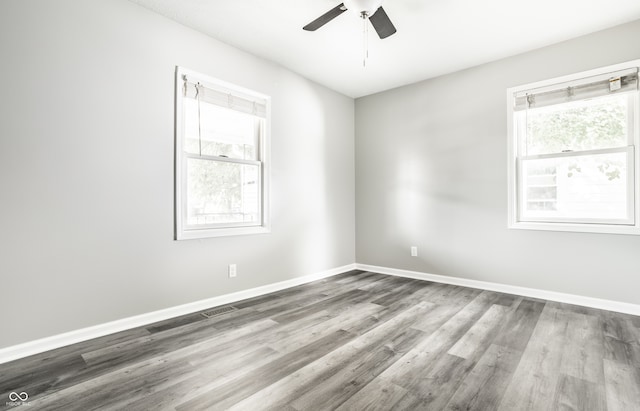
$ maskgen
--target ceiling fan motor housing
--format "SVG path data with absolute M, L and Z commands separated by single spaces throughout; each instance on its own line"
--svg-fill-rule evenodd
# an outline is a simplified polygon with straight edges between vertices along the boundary
M 381 6 L 382 0 L 344 0 L 344 4 L 348 10 L 353 12 L 360 16 L 364 14 L 368 17 L 372 16 Z

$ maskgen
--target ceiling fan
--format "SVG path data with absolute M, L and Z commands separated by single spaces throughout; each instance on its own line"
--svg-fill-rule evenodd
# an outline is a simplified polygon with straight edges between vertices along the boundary
M 396 32 L 396 29 L 381 5 L 382 0 L 344 0 L 344 2 L 330 10 L 302 28 L 307 31 L 315 31 L 347 10 L 350 10 L 357 13 L 357 15 L 363 19 L 368 19 L 371 23 L 381 39 L 387 38 Z

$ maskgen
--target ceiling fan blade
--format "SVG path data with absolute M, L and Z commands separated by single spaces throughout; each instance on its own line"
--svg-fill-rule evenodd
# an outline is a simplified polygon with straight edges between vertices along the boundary
M 318 18 L 303 27 L 304 30 L 309 31 L 314 31 L 321 27 L 341 14 L 347 10 L 343 3 L 332 9 Z
M 374 28 L 381 39 L 387 38 L 393 34 L 396 33 L 396 29 L 390 20 L 388 16 L 384 10 L 381 5 L 377 10 L 369 19 Z

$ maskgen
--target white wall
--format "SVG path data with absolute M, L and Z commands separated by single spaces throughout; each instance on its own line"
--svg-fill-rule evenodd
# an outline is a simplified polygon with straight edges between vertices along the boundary
M 354 101 L 309 81 L 277 65 L 239 51 L 124 0 L 3 0 L 0 4 L 0 200 L 0 325 L 0 348 L 88 326 L 325 270 L 354 262 Z M 272 234 L 173 242 L 174 71 L 177 64 L 272 96 Z M 231 280 L 226 277 L 228 263 L 238 263 L 238 278 Z
M 640 20 L 631 23 L 517 56 L 356 100 L 356 260 L 360 263 L 515 285 L 640 304 L 640 236 L 512 230 L 507 230 L 507 129 L 506 88 L 639 58 Z M 419 257 L 409 257 L 410 245 L 419 246 Z

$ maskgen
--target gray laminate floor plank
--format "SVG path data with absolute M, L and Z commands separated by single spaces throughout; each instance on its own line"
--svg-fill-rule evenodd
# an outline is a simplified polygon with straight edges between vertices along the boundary
M 305 319 L 283 325 L 270 320 L 264 320 L 274 324 L 275 326 L 256 330 L 246 334 L 233 336 L 227 333 L 221 338 L 217 338 L 203 350 L 199 350 L 194 347 L 189 347 L 190 351 L 189 362 L 196 367 L 216 366 L 239 353 L 250 351 L 263 347 L 271 349 L 281 354 L 288 353 L 302 347 L 310 341 L 321 338 L 342 328 L 333 324 L 340 324 L 340 320 L 324 311 L 320 311 Z M 241 332 L 245 328 L 240 328 L 237 332 Z M 270 347 L 271 346 L 277 347 L 277 350 Z M 300 342 L 294 345 L 296 341 Z M 287 344 L 283 344 L 286 340 Z
M 500 405 L 500 410 L 546 410 L 551 409 L 557 384 L 560 374 L 560 366 L 567 333 L 568 325 L 571 313 L 555 308 L 545 307 L 539 318 L 538 322 Z
M 608 311 L 601 311 L 594 315 L 599 315 L 603 322 L 603 332 L 605 336 L 611 337 L 623 342 L 632 343 L 640 343 L 640 327 L 636 326 L 635 322 L 640 320 L 636 320 L 625 314 L 620 314 Z
M 199 371 L 188 378 L 156 391 L 153 395 L 147 395 L 128 403 L 126 409 L 144 411 L 173 409 L 182 403 L 207 393 L 222 385 L 227 381 L 237 379 L 243 376 L 250 376 L 252 371 L 273 361 L 282 354 L 267 347 L 261 347 L 252 351 L 248 350 L 237 351 L 228 355 L 222 356 L 212 363 L 202 362 L 195 368 Z
M 498 304 L 494 304 L 485 312 L 483 316 L 478 319 L 473 325 L 448 351 L 448 353 L 466 359 L 470 359 L 479 353 L 483 352 L 482 346 L 495 337 L 495 331 L 502 325 L 508 311 L 506 307 Z
M 373 294 L 380 292 L 384 290 L 389 290 L 400 283 L 395 282 L 395 278 L 391 276 L 386 276 L 383 278 L 379 279 L 376 281 L 366 282 L 359 284 L 357 288 L 363 291 L 369 291 Z M 378 294 L 379 297 L 383 294 Z
M 552 409 L 560 411 L 599 411 L 607 409 L 604 385 L 587 381 L 567 375 L 561 374 L 559 378 Z
M 357 288 L 364 291 L 368 291 L 374 294 L 379 298 L 386 293 L 393 291 L 393 290 L 406 284 L 413 281 L 412 279 L 402 278 L 398 277 L 388 276 L 387 278 L 368 284 L 362 284 Z
M 272 315 L 273 320 L 280 323 L 292 322 L 305 317 L 321 310 L 332 310 L 336 311 L 348 309 L 348 307 L 361 303 L 369 299 L 370 297 L 369 293 L 357 289 L 353 289 L 343 293 L 327 298 L 322 299 L 312 304 L 308 304 L 293 310 L 279 314 Z
M 383 377 L 408 390 L 416 396 L 428 395 L 434 388 L 434 380 L 430 373 L 433 368 L 437 366 L 438 360 L 446 357 L 446 361 L 454 362 L 455 358 L 445 353 L 476 323 L 493 304 L 498 294 L 490 292 L 482 292 L 475 298 L 461 309 L 457 311 L 444 323 L 420 342 L 412 349 L 382 374 Z
M 223 331 L 218 330 L 213 327 L 203 327 L 192 329 L 182 330 L 178 333 L 176 328 L 154 334 L 148 337 L 133 340 L 128 343 L 123 343 L 84 353 L 82 358 L 90 365 L 103 364 L 108 363 L 112 365 L 134 362 L 175 351 L 183 347 L 199 347 L 211 345 L 211 338 L 217 335 L 216 344 L 218 344 L 253 333 L 257 330 L 262 331 L 278 324 L 268 318 L 249 323 L 244 327 Z
M 323 322 L 310 327 L 306 328 L 301 332 L 296 333 L 287 338 L 268 342 L 270 347 L 282 353 L 288 353 L 296 350 L 304 346 L 311 340 L 321 338 L 329 334 L 342 330 L 348 331 L 351 334 L 358 335 L 359 326 L 364 323 L 365 319 L 371 317 L 375 317 L 382 307 L 371 303 L 363 305 L 357 309 L 347 310 Z M 374 327 L 372 325 L 369 329 Z
M 149 335 L 148 331 L 143 328 L 136 328 L 105 336 L 38 354 L 25 358 L 0 365 L 0 394 L 8 393 L 16 390 L 16 387 L 29 387 L 34 396 L 57 384 L 67 376 L 73 374 L 87 367 L 81 356 L 83 352 L 97 346 L 103 346 Z M 8 397 L 4 394 L 3 398 Z
M 368 384 L 336 409 L 340 411 L 351 411 L 355 410 L 370 411 L 380 411 L 395 410 L 399 408 L 395 405 L 409 392 L 403 388 L 380 378 L 376 378 Z
M 82 409 L 87 410 L 112 407 L 123 398 L 127 401 L 134 399 L 142 392 L 151 392 L 161 387 L 171 379 L 186 379 L 192 371 L 188 363 L 169 361 L 162 357 L 158 357 L 104 374 L 100 376 L 38 398 L 36 404 L 43 409 L 54 410 Z
M 328 299 L 330 296 L 324 293 L 318 293 L 306 292 L 302 294 L 286 298 L 274 299 L 270 301 L 266 301 L 251 306 L 251 310 L 261 313 L 267 316 L 272 316 L 276 313 L 281 313 L 294 310 L 311 305 L 316 302 Z
M 621 341 L 612 337 L 606 336 L 608 337 L 604 337 L 604 358 L 610 360 L 628 364 L 640 368 L 640 341 L 637 343 Z
M 428 301 L 440 305 L 464 305 L 481 293 L 483 291 L 481 290 L 456 286 L 448 284 L 439 284 L 432 295 L 431 294 Z
M 177 411 L 219 409 L 225 409 L 294 372 L 339 347 L 355 337 L 346 331 L 339 331 L 312 342 L 297 350 L 254 370 L 251 378 L 236 378 L 213 390 L 176 406 Z
M 343 365 L 339 371 L 335 373 L 331 379 L 325 380 L 318 384 L 311 390 L 290 403 L 297 409 L 310 409 L 315 407 L 326 410 L 333 410 L 337 408 L 370 382 L 399 358 L 409 348 L 414 345 L 423 334 L 418 330 L 407 328 L 397 334 L 381 347 L 362 350 L 365 354 L 356 360 Z
M 236 303 L 230 304 L 232 306 L 239 309 L 246 308 L 254 307 L 261 304 L 268 303 L 275 301 L 281 300 L 287 297 L 276 292 L 256 297 L 244 300 Z
M 538 301 L 534 301 L 530 299 L 523 299 L 498 334 L 497 338 L 494 342 L 499 345 L 512 348 L 523 352 L 528 343 L 544 307 L 546 303 Z
M 509 347 L 492 344 L 469 373 L 464 379 L 446 406 L 446 410 L 466 410 L 489 411 L 497 409 L 521 357 L 522 352 Z
M 5 363 L 0 365 L 3 374 L 0 378 L 0 398 L 5 399 L 9 397 L 10 392 L 27 392 L 31 398 L 38 397 L 51 390 L 55 390 L 66 387 L 61 382 L 72 379 L 86 370 L 87 366 L 79 353 L 62 355 L 58 357 L 48 357 L 42 361 L 35 361 L 29 360 L 25 361 L 24 368 L 19 367 L 21 360 L 15 361 L 6 365 L 5 370 Z M 0 400 L 0 409 L 2 409 L 3 402 Z
M 322 402 L 329 404 L 338 400 L 339 395 L 330 395 L 326 392 L 337 388 L 342 391 L 355 390 L 361 387 L 354 382 L 358 373 L 354 370 L 371 360 L 370 355 L 374 352 L 380 350 L 380 354 L 372 364 L 379 367 L 386 362 L 379 358 L 385 356 L 390 358 L 404 352 L 416 342 L 421 332 L 409 329 L 410 325 L 421 315 L 428 313 L 432 305 L 428 303 L 422 303 L 396 313 L 393 317 L 389 318 L 382 324 L 355 338 L 329 354 L 258 392 L 237 405 L 238 410 L 266 406 L 270 409 L 278 409 L 291 401 L 296 408 L 307 408 L 310 403 L 317 402 L 318 395 L 323 398 Z M 345 379 L 340 377 L 339 373 L 347 373 L 350 381 L 349 387 L 344 387 L 341 382 Z M 374 378 L 377 374 L 371 370 L 364 378 Z M 304 401 L 307 405 L 297 404 L 293 401 Z M 365 382 L 361 377 L 360 384 L 365 386 Z
M 399 314 L 417 305 L 424 304 L 428 304 L 430 311 L 434 308 L 433 304 L 421 301 L 416 303 L 402 300 L 387 306 L 382 306 L 377 304 L 369 303 L 366 307 L 374 307 L 378 308 L 374 310 L 370 308 L 371 312 L 370 314 L 358 316 L 359 320 L 343 326 L 343 329 L 353 334 L 360 335 L 364 334 L 377 327 L 385 323 Z
M 608 411 L 637 411 L 640 407 L 640 369 L 627 364 L 623 364 L 608 360 L 604 360 L 605 380 L 606 400 Z
M 397 287 L 394 289 L 389 291 L 380 297 L 372 301 L 372 303 L 381 305 L 386 306 L 395 302 L 411 296 L 422 288 L 422 282 L 418 280 L 413 280 Z
M 569 313 L 568 327 L 559 370 L 563 374 L 594 383 L 603 388 L 604 384 L 604 371 L 603 367 L 604 349 L 604 337 L 600 320 L 597 316 L 574 313 Z
M 154 360 L 163 356 L 169 356 L 175 360 L 184 358 L 206 348 L 212 344 L 217 344 L 219 340 L 212 342 L 210 337 L 216 335 L 216 330 L 199 329 L 196 333 L 185 333 L 185 337 L 177 340 L 166 339 L 160 340 L 159 345 L 143 345 L 138 344 L 140 337 L 132 339 L 134 344 L 119 343 L 114 346 L 110 345 L 90 352 L 94 353 L 98 352 L 99 356 L 94 358 L 89 365 L 83 360 L 82 365 L 70 370 L 65 363 L 51 379 L 45 389 L 40 391 L 34 389 L 31 384 L 26 385 L 31 399 L 49 395 L 54 392 L 59 392 L 71 387 L 80 386 L 85 382 L 99 380 L 105 375 L 121 371 L 129 367 L 136 367 L 145 362 Z M 231 338 L 237 335 L 241 336 L 257 330 L 262 330 L 278 324 L 271 320 L 267 319 L 260 322 L 248 324 L 244 327 L 224 334 L 224 338 Z M 141 337 L 145 339 L 158 336 L 157 335 Z M 166 332 L 172 334 L 176 331 L 171 329 Z M 208 332 L 209 338 L 205 338 Z M 122 348 L 116 348 L 122 344 Z
M 297 411 L 312 410 L 640 410 L 640 317 L 567 304 L 356 270 L 232 304 L 233 310 L 208 319 L 194 313 L 94 339 L 0 365 L 0 398 L 7 398 L 10 392 L 28 392 L 32 410 L 216 410 L 220 409 Z M 0 400 L 0 410 L 15 408 Z
M 336 283 L 343 285 L 351 284 L 352 285 L 357 284 L 361 284 L 374 281 L 377 279 L 385 278 L 385 276 L 371 272 L 356 270 L 351 275 L 337 280 Z

